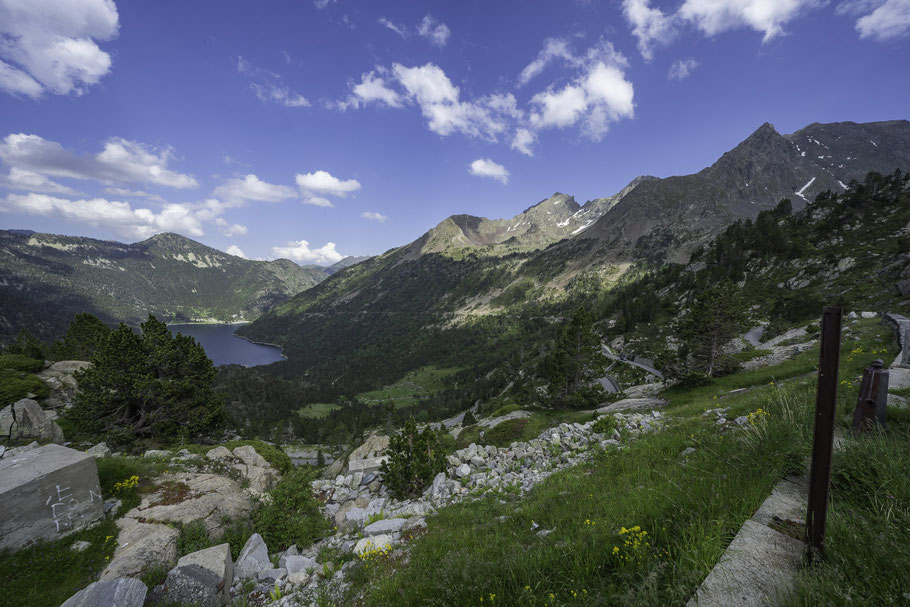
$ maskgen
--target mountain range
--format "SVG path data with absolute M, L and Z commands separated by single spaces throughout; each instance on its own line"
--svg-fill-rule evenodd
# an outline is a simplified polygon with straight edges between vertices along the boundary
M 581 292 L 605 292 L 628 277 L 630 271 L 655 268 L 666 262 L 687 262 L 691 253 L 736 220 L 753 218 L 787 198 L 798 211 L 823 192 L 842 193 L 872 170 L 885 174 L 910 167 L 910 121 L 812 124 L 790 135 L 781 135 L 767 122 L 711 166 L 693 175 L 663 178 L 639 177 L 615 195 L 579 204 L 570 196 L 557 193 L 510 219 L 489 219 L 465 215 L 451 216 L 413 242 L 358 264 L 272 308 L 240 333 L 254 339 L 281 344 L 300 372 L 338 357 L 385 371 L 389 378 L 410 368 L 419 360 L 439 358 L 438 345 L 428 334 L 454 328 L 495 333 L 511 323 L 517 313 L 528 314 L 529 304 L 552 304 L 569 300 Z M 409 352 L 398 352 L 387 343 L 391 325 Z M 296 338 L 306 334 L 306 344 Z
M 289 260 L 253 261 L 227 254 L 176 234 L 164 233 L 133 244 L 15 230 L 0 231 L 0 334 L 9 336 L 24 328 L 46 339 L 59 336 L 76 313 L 88 311 L 108 322 L 121 321 L 136 325 L 151 313 L 166 321 L 209 321 L 232 322 L 252 320 L 276 304 L 320 282 L 346 263 L 343 259 L 336 267 L 300 266 Z

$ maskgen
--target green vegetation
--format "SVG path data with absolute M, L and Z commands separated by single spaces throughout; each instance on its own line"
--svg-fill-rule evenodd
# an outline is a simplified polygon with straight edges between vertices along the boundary
M 376 403 L 392 403 L 399 408 L 417 403 L 420 399 L 443 390 L 445 386 L 445 379 L 458 372 L 459 368 L 440 368 L 430 365 L 408 373 L 403 378 L 392 384 L 381 389 L 357 394 L 356 398 L 367 404 Z
M 183 556 L 209 547 L 213 544 L 209 539 L 205 525 L 202 520 L 197 520 L 181 526 L 179 535 L 177 541 L 177 546 L 178 556 Z
M 596 454 L 592 461 L 553 476 L 522 498 L 508 491 L 443 509 L 429 521 L 427 534 L 412 542 L 407 564 L 389 558 L 373 564 L 369 579 L 351 593 L 365 592 L 364 605 L 476 604 L 480 601 L 515 605 L 684 604 L 716 562 L 736 532 L 785 474 L 803 470 L 811 447 L 815 377 L 798 371 L 812 367 L 804 357 L 776 368 L 713 379 L 710 386 L 669 391 L 671 425 L 665 431 L 630 442 L 627 447 Z M 820 584 L 829 587 L 821 595 L 807 585 L 797 605 L 850 604 L 849 598 L 870 597 L 882 604 L 901 597 L 899 580 L 908 553 L 901 539 L 906 536 L 908 483 L 904 468 L 908 447 L 907 420 L 892 425 L 901 425 L 900 446 L 886 438 L 863 439 L 835 460 L 850 463 L 835 471 L 833 488 L 851 502 L 842 503 L 842 528 L 871 509 L 871 520 L 850 531 L 850 542 L 836 549 L 833 528 L 828 550 L 843 550 L 842 559 L 832 563 Z M 873 321 L 856 321 L 843 345 L 840 377 L 851 378 L 890 347 L 890 333 Z M 762 409 L 768 416 L 754 416 L 748 428 L 721 432 L 704 410 L 726 406 L 728 419 Z M 866 588 L 864 573 L 845 583 L 842 579 L 845 564 L 864 572 L 863 559 L 879 565 L 880 588 Z M 858 389 L 847 381 L 838 394 L 839 422 L 848 424 Z M 873 440 L 883 440 L 871 453 L 883 463 L 870 465 L 864 456 Z M 877 542 L 895 549 L 896 561 L 878 550 Z M 857 556 L 848 552 L 870 537 Z M 696 449 L 683 460 L 681 453 L 689 447 Z M 565 508 L 565 499 L 572 499 L 573 508 Z M 543 538 L 538 529 L 553 530 Z
M 393 495 L 400 499 L 421 494 L 434 477 L 445 469 L 446 459 L 437 431 L 427 427 L 418 432 L 414 419 L 410 418 L 401 431 L 391 436 L 386 453 L 390 458 L 381 465 L 383 481 Z
M 593 382 L 605 371 L 607 359 L 601 352 L 601 338 L 594 329 L 592 317 L 584 307 L 578 307 L 564 328 L 552 351 L 543 362 L 541 374 L 549 381 L 549 394 L 553 402 L 566 406 L 583 407 L 592 404 L 603 392 L 602 386 Z
M 695 362 L 693 369 L 703 371 L 707 376 L 723 375 L 734 369 L 737 365 L 734 358 L 724 355 L 722 350 L 725 344 L 748 328 L 747 305 L 736 286 L 727 279 L 697 294 L 689 312 L 678 321 L 674 328 L 676 335 L 683 341 L 684 347 L 679 351 L 680 358 L 690 355 Z
M 0 571 L 4 572 L 3 582 L 0 586 L 0 607 L 57 607 L 74 594 L 95 580 L 116 549 L 117 528 L 114 519 L 105 519 L 97 525 L 54 542 L 39 544 L 13 553 L 7 552 L 0 553 Z M 71 549 L 72 544 L 78 541 L 90 542 L 90 547 L 80 553 Z
M 50 349 L 52 357 L 57 360 L 78 360 L 87 361 L 91 360 L 95 352 L 109 337 L 111 329 L 99 319 L 88 313 L 81 313 L 76 315 L 70 324 L 63 338 L 55 342 Z
M 47 386 L 40 378 L 33 374 L 43 368 L 43 361 L 30 358 L 22 354 L 2 354 L 0 358 L 0 408 L 24 398 L 31 394 L 38 398 L 43 398 L 49 395 L 49 390 Z
M 801 573 L 794 596 L 786 605 L 795 607 L 862 605 L 904 605 L 908 599 L 905 574 L 910 566 L 910 548 L 906 540 L 910 531 L 910 480 L 906 468 L 910 455 L 910 420 L 906 416 L 894 415 L 889 411 L 889 430 L 846 442 L 841 449 L 835 452 L 832 467 L 831 502 L 828 510 L 824 560 Z
M 93 366 L 76 374 L 81 388 L 75 405 L 66 416 L 80 431 L 101 435 L 113 445 L 130 445 L 139 440 L 152 440 L 160 444 L 168 444 L 180 438 L 197 437 L 215 428 L 221 421 L 224 397 L 210 387 L 215 373 L 212 363 L 203 350 L 192 338 L 181 335 L 172 336 L 166 325 L 149 316 L 138 335 L 124 324 L 110 334 L 97 349 L 92 359 Z
M 307 547 L 320 537 L 328 527 L 328 523 L 322 516 L 319 503 L 313 497 L 310 483 L 314 477 L 311 472 L 297 468 L 286 474 L 270 494 L 271 500 L 254 514 L 254 527 L 272 551 L 281 551 L 294 544 L 301 548 Z

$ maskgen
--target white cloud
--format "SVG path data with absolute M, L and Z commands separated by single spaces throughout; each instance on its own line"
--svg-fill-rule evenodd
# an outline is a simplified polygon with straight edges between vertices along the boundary
M 536 58 L 524 68 L 519 76 L 519 86 L 523 85 L 539 74 L 551 63 L 556 60 L 560 59 L 572 65 L 576 64 L 577 59 L 571 51 L 567 40 L 562 38 L 549 38 L 544 41 L 544 45 Z
M 108 187 L 104 189 L 105 193 L 115 196 L 134 198 L 143 198 L 163 203 L 166 202 L 161 196 L 143 191 L 136 191 L 125 188 L 115 187 Z
M 6 164 L 36 173 L 50 176 L 97 180 L 103 182 L 150 183 L 177 188 L 192 188 L 199 185 L 192 176 L 172 171 L 167 168 L 173 153 L 169 147 L 159 151 L 140 143 L 120 138 L 112 138 L 106 141 L 101 152 L 93 156 L 77 154 L 64 148 L 61 144 L 35 135 L 20 133 L 8 135 L 0 144 L 0 157 Z
M 11 167 L 6 178 L 0 178 L 0 187 L 4 187 L 19 190 L 25 190 L 33 192 L 64 194 L 76 194 L 76 191 L 69 187 L 53 181 L 43 175 L 17 167 Z
M 314 0 L 314 5 L 317 9 L 321 10 L 325 8 L 329 5 L 337 1 L 338 0 Z
M 515 149 L 524 154 L 529 156 L 533 156 L 533 152 L 532 147 L 537 138 L 535 133 L 526 128 L 519 128 L 516 131 L 511 144 L 511 149 Z
M 583 134 L 594 140 L 600 140 L 607 131 L 609 123 L 634 116 L 634 86 L 626 80 L 620 65 L 608 65 L 599 61 L 590 67 L 571 83 L 559 90 L 548 89 L 534 96 L 530 101 L 534 109 L 530 116 L 530 123 L 535 129 L 558 128 L 565 128 L 581 121 Z
M 368 220 L 383 223 L 387 222 L 389 220 L 388 216 L 382 214 L 377 212 L 368 212 L 366 211 L 361 213 L 361 217 Z
M 225 252 L 230 255 L 231 255 L 245 259 L 249 259 L 248 258 L 244 251 L 234 244 L 232 244 L 227 248 Z
M 638 42 L 639 50 L 645 60 L 650 62 L 653 57 L 653 50 L 656 45 L 666 45 L 672 40 L 675 34 L 674 20 L 672 16 L 668 16 L 659 9 L 650 7 L 649 0 L 623 0 L 623 12 L 626 19 L 633 28 L 632 32 Z
M 277 202 L 296 196 L 295 191 L 290 187 L 272 184 L 261 180 L 254 174 L 249 174 L 241 178 L 232 178 L 216 188 L 212 194 L 235 206 L 243 205 L 246 201 Z
M 296 108 L 310 106 L 310 102 L 302 95 L 290 89 L 283 81 L 279 74 L 255 66 L 241 56 L 237 62 L 237 71 L 250 79 L 249 87 L 262 102 L 273 102 L 288 107 Z
M 171 231 L 197 237 L 204 234 L 201 221 L 188 205 L 166 204 L 158 213 L 146 208 L 133 209 L 128 202 L 112 201 L 102 198 L 71 200 L 38 193 L 23 194 L 10 194 L 4 199 L 0 199 L 0 211 L 15 212 L 59 218 L 70 221 L 107 229 L 121 237 L 142 239 L 147 238 L 157 233 Z
M 316 206 L 329 208 L 334 207 L 333 203 L 328 199 L 324 197 L 304 194 L 302 201 L 305 204 Z
M 699 63 L 693 58 L 676 60 L 671 66 L 668 72 L 668 78 L 674 80 L 682 80 L 688 77 L 694 69 L 698 67 Z
M 497 163 L 488 158 L 482 158 L 473 161 L 469 168 L 469 173 L 473 175 L 483 177 L 495 179 L 507 185 L 510 175 L 509 171 L 504 166 Z
M 25 95 L 34 98 L 40 97 L 44 89 L 43 86 L 23 71 L 16 68 L 0 60 L 0 88 L 14 95 Z
M 225 237 L 241 236 L 246 235 L 248 231 L 248 227 L 238 224 L 231 224 L 221 217 L 215 218 L 215 224 L 221 228 L 221 232 Z
M 417 27 L 417 31 L 420 36 L 426 38 L 433 44 L 441 48 L 446 45 L 451 33 L 449 27 L 444 23 L 439 22 L 428 13 Z
M 408 67 L 395 63 L 392 68 L 393 74 L 405 91 L 408 99 L 418 105 L 428 122 L 428 128 L 435 133 L 445 136 L 457 131 L 471 137 L 481 137 L 493 141 L 508 128 L 509 121 L 521 117 L 523 113 L 518 109 L 514 96 L 510 94 L 490 95 L 480 98 L 473 102 L 461 101 L 459 88 L 454 85 L 441 68 L 431 63 L 416 67 Z
M 383 26 L 399 35 L 402 39 L 406 39 L 408 36 L 408 32 L 405 26 L 400 24 L 396 24 L 390 20 L 385 17 L 379 17 L 378 22 Z
M 330 105 L 344 111 L 350 108 L 357 109 L 371 102 L 377 102 L 393 108 L 402 107 L 402 99 L 400 94 L 388 87 L 385 78 L 381 75 L 376 75 L 376 71 L 371 71 L 362 75 L 361 82 L 355 85 L 351 82 L 351 93 L 345 101 L 341 101 Z M 380 74 L 385 71 L 381 69 Z
M 112 63 L 110 55 L 100 49 L 95 40 L 110 40 L 118 35 L 119 17 L 115 3 L 111 0 L 0 0 L 0 56 L 6 61 L 0 61 L 0 87 L 10 93 L 37 98 L 47 91 L 57 94 L 81 94 L 108 73 Z
M 318 195 L 330 195 L 340 197 L 344 197 L 351 193 L 361 189 L 361 184 L 355 179 L 342 180 L 323 170 L 318 170 L 312 173 L 297 174 L 295 179 L 298 186 L 303 192 Z
M 709 37 L 725 31 L 742 28 L 749 28 L 764 34 L 763 39 L 766 42 L 783 33 L 783 28 L 787 23 L 806 11 L 821 5 L 822 0 L 686 0 L 677 13 L 679 17 L 693 23 Z
M 275 256 L 281 258 L 287 258 L 300 263 L 313 263 L 321 265 L 330 265 L 339 261 L 345 257 L 335 250 L 335 243 L 331 242 L 327 242 L 324 246 L 316 249 L 310 249 L 309 241 L 303 240 L 288 242 L 286 246 L 282 247 L 273 247 L 272 251 Z
M 880 1 L 863 2 L 864 6 L 858 6 L 854 3 L 853 11 L 863 12 L 871 11 L 857 19 L 855 27 L 863 39 L 870 38 L 878 40 L 887 40 L 905 36 L 910 30 L 910 0 L 878 0 Z M 838 7 L 838 12 L 841 12 L 841 7 Z

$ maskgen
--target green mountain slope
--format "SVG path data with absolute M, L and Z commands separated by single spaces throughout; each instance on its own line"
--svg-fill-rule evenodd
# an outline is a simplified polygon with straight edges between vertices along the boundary
M 286 259 L 268 262 L 247 260 L 230 255 L 175 234 L 165 233 L 135 244 L 17 231 L 0 231 L 0 339 L 26 327 L 32 333 L 48 338 L 61 334 L 75 313 L 88 311 L 107 321 L 141 322 L 151 313 L 166 321 L 193 320 L 237 321 L 254 319 L 276 304 L 318 283 L 328 275 L 324 268 L 313 266 L 301 267 Z
M 358 393 L 382 387 L 425 364 L 490 370 L 525 356 L 555 334 L 563 312 L 577 301 L 605 301 L 617 286 L 638 276 L 639 268 L 653 268 L 675 259 L 687 261 L 689 252 L 707 243 L 735 220 L 756 218 L 760 211 L 774 208 L 782 198 L 790 198 L 797 210 L 822 191 L 844 192 L 851 180 L 874 168 L 910 168 L 910 122 L 896 121 L 891 123 L 812 125 L 785 138 L 767 124 L 710 167 L 693 176 L 640 180 L 617 200 L 600 199 L 604 214 L 588 228 L 542 248 L 523 233 L 512 250 L 499 228 L 506 223 L 465 216 L 451 217 L 410 245 L 393 250 L 338 273 L 316 287 L 282 303 L 240 332 L 249 337 L 282 345 L 291 360 L 276 366 L 275 373 L 291 379 L 305 375 L 319 402 L 333 401 L 333 395 Z M 580 208 L 571 198 L 557 195 L 515 217 L 540 224 L 560 210 L 556 227 Z M 801 155 L 811 137 L 810 145 L 829 150 L 824 159 Z

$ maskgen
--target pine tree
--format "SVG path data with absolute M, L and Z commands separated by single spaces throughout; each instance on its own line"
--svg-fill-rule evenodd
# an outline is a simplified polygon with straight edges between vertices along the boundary
M 601 351 L 601 341 L 593 326 L 593 322 L 585 307 L 577 307 L 569 324 L 564 329 L 545 365 L 548 369 L 549 389 L 550 396 L 559 399 L 571 397 L 584 388 L 591 386 L 595 379 L 603 374 L 607 360 Z
M 676 333 L 695 363 L 695 368 L 711 376 L 718 371 L 721 363 L 726 362 L 721 354 L 721 348 L 731 339 L 747 328 L 747 305 L 740 291 L 735 284 L 727 280 L 700 292 L 697 296 L 688 314 L 678 320 L 675 326 Z
M 212 429 L 222 420 L 224 397 L 212 388 L 215 372 L 212 362 L 193 338 L 181 335 L 172 336 L 166 325 L 151 316 L 141 327 L 141 335 L 122 323 L 97 347 L 92 358 L 93 366 L 77 373 L 80 389 L 76 404 L 69 412 L 70 419 L 81 429 L 87 432 L 106 435 L 106 439 L 116 444 L 128 444 L 140 438 L 169 443 L 178 438 L 195 438 Z
M 87 361 L 91 359 L 95 351 L 110 335 L 111 329 L 96 317 L 88 313 L 80 313 L 73 318 L 64 337 L 53 344 L 51 351 L 53 358 L 60 360 L 80 360 Z

